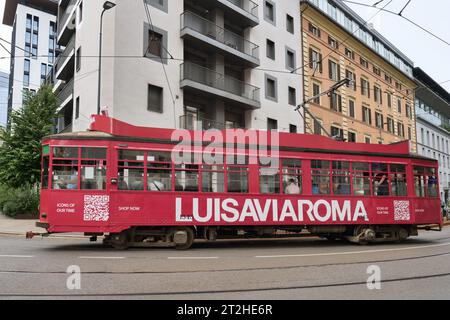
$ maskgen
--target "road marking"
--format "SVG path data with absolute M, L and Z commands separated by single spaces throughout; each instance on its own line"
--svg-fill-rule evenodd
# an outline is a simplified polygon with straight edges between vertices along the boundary
M 81 259 L 88 259 L 105 260 L 122 260 L 126 258 L 124 257 L 95 257 L 91 256 L 93 257 L 87 256 L 82 256 L 78 258 Z
M 208 260 L 219 259 L 219 257 L 168 257 L 169 260 Z
M 0 258 L 33 258 L 36 256 L 20 255 L 0 255 Z
M 307 254 L 297 255 L 284 255 L 262 256 L 255 256 L 255 258 L 282 258 L 309 257 L 332 256 L 346 255 L 361 254 L 374 253 L 391 252 L 411 250 L 416 250 L 421 249 L 441 247 L 446 246 L 450 246 L 450 243 L 444 243 L 442 244 L 423 246 L 410 247 L 391 249 L 369 250 L 363 251 L 344 252 L 330 253 Z

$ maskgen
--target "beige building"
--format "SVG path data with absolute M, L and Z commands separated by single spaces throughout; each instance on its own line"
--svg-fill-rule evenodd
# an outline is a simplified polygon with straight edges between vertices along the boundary
M 303 86 L 305 98 L 313 97 L 318 93 L 325 91 L 340 80 L 348 78 L 354 80 L 347 86 L 341 87 L 334 95 L 321 97 L 308 105 L 310 111 L 317 119 L 317 122 L 307 115 L 305 129 L 307 133 L 324 134 L 318 122 L 333 136 L 338 136 L 349 142 L 370 143 L 393 143 L 406 140 L 411 140 L 412 151 L 416 151 L 416 133 L 414 99 L 413 63 L 397 49 L 366 23 L 351 10 L 340 1 L 328 0 L 301 1 L 302 13 L 302 37 L 304 72 Z

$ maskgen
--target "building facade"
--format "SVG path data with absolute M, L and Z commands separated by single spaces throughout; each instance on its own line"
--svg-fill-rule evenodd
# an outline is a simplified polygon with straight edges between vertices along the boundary
M 307 114 L 305 129 L 307 133 L 324 134 L 323 130 L 346 141 L 364 143 L 393 143 L 410 139 L 412 150 L 416 151 L 416 133 L 414 103 L 413 63 L 390 43 L 378 33 L 341 1 L 326 0 L 301 1 L 302 13 L 302 33 L 304 88 L 304 94 L 307 99 L 327 90 L 342 79 L 352 79 L 349 84 L 341 88 L 331 95 L 315 99 L 308 107 L 314 118 Z
M 440 195 L 443 203 L 448 203 L 449 199 L 450 181 L 450 152 L 449 148 L 450 138 L 450 94 L 420 68 L 414 68 L 414 74 L 418 86 L 415 96 L 415 105 L 417 117 L 417 136 L 418 153 L 423 156 L 435 159 L 439 161 Z
M 9 83 L 9 74 L 8 74 L 4 72 L 0 72 L 0 127 L 6 127 L 7 121 L 8 105 Z
M 298 0 L 263 0 L 255 2 L 250 0 L 186 0 L 182 1 L 154 0 L 124 1 L 116 0 L 115 7 L 105 12 L 103 16 L 102 75 L 100 101 L 102 108 L 106 107 L 110 116 L 136 125 L 186 129 L 231 128 L 276 129 L 286 132 L 303 132 L 303 121 L 294 108 L 302 100 L 300 76 L 290 73 L 302 62 L 299 44 L 301 39 L 300 20 L 300 8 Z M 88 129 L 91 114 L 96 114 L 98 101 L 97 86 L 99 63 L 99 30 L 103 1 L 61 0 L 59 4 L 58 44 L 66 48 L 57 63 L 55 92 L 59 95 L 62 106 L 60 129 L 69 128 L 75 131 Z
M 52 70 L 55 60 L 56 54 L 56 26 L 57 0 L 6 0 L 3 24 L 13 26 L 11 51 L 12 55 L 10 71 L 8 111 L 21 109 L 23 102 L 23 94 L 24 90 L 37 91 L 42 84 L 46 81 L 47 74 Z

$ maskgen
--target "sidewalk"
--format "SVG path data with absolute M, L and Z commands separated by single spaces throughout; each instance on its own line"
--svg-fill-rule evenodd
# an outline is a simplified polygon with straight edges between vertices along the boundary
M 4 215 L 0 213 L 0 235 L 5 235 L 22 236 L 25 238 L 27 232 L 31 231 L 37 233 L 46 233 L 46 229 L 39 228 L 35 225 L 38 220 L 19 220 L 13 219 Z M 78 238 L 83 237 L 83 234 L 78 234 L 72 233 L 74 234 L 70 234 L 52 235 L 52 237 L 67 237 L 72 238 L 76 237 Z

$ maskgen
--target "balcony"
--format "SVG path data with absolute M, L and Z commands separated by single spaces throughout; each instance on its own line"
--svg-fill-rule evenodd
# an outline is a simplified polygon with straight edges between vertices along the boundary
M 236 124 L 227 124 L 208 119 L 200 118 L 196 117 L 192 115 L 185 115 L 180 117 L 180 128 L 187 130 L 195 130 L 204 131 L 212 129 L 224 130 L 227 129 L 239 129 L 240 127 Z
M 249 67 L 256 67 L 260 65 L 259 54 L 259 46 L 247 40 L 241 36 L 223 28 L 204 18 L 190 12 L 184 12 L 181 16 L 181 38 L 192 41 L 196 48 L 200 48 L 206 51 L 215 52 L 218 50 L 232 60 L 239 64 L 243 64 Z
M 75 37 L 72 38 L 62 53 L 58 56 L 55 67 L 55 72 L 56 78 L 61 80 L 68 81 L 72 78 L 74 74 L 75 52 Z
M 260 102 L 260 89 L 237 79 L 231 77 L 192 63 L 190 62 L 186 62 L 181 65 L 181 88 L 188 90 L 211 96 L 213 98 L 220 98 L 240 106 L 246 109 L 258 109 L 261 107 Z
M 60 12 L 58 23 L 58 35 L 57 42 L 59 45 L 66 46 L 75 32 L 75 12 L 77 0 L 68 0 L 66 1 L 61 1 L 60 8 L 65 8 L 65 11 L 61 14 Z
M 258 16 L 259 5 L 251 0 L 202 0 L 202 5 L 209 9 L 219 8 L 219 9 L 223 10 L 227 18 L 231 22 L 235 25 L 245 28 L 258 26 L 259 22 L 259 14 Z
M 67 105 L 73 100 L 74 81 L 73 77 L 70 81 L 63 86 L 61 91 L 57 94 L 58 104 L 60 108 L 64 108 Z

